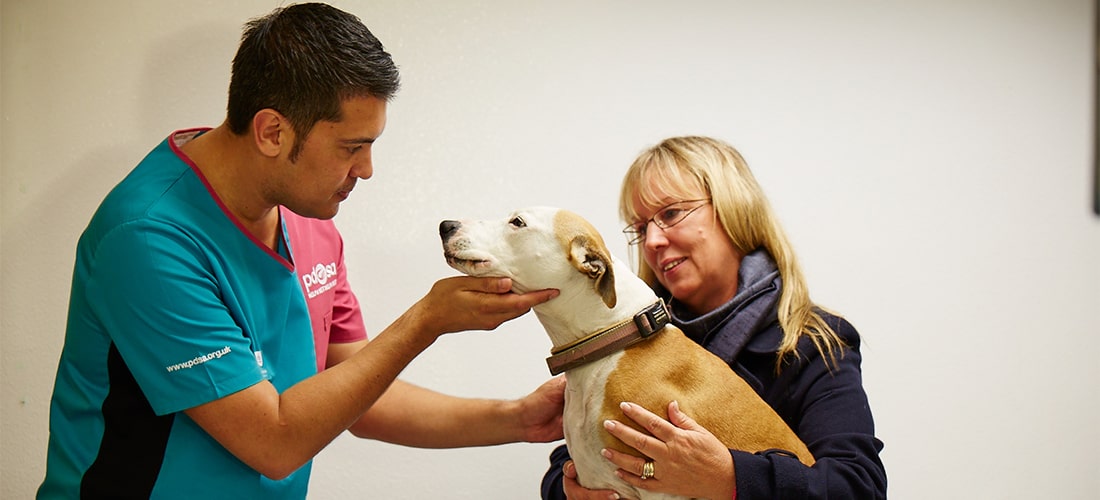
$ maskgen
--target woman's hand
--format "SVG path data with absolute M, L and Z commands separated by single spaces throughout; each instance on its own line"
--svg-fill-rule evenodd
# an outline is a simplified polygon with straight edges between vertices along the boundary
M 563 465 L 563 490 L 566 496 L 570 500 L 616 500 L 620 499 L 619 493 L 609 490 L 593 490 L 587 489 L 580 485 L 577 480 L 577 473 L 574 461 L 570 460 Z
M 646 429 L 652 436 L 644 434 L 620 422 L 607 420 L 604 427 L 613 435 L 650 458 L 653 463 L 651 477 L 642 480 L 643 468 L 647 460 L 611 450 L 603 450 L 603 456 L 620 468 L 616 473 L 623 480 L 639 489 L 698 498 L 721 500 L 732 498 L 735 490 L 734 464 L 728 449 L 712 434 L 680 410 L 677 402 L 673 401 L 668 406 L 669 421 L 633 403 L 621 403 L 623 413 Z

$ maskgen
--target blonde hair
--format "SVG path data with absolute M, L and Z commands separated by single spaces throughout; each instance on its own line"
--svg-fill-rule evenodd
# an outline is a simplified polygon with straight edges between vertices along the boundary
M 844 342 L 826 322 L 810 298 L 807 285 L 792 247 L 763 192 L 740 153 L 725 142 L 707 137 L 688 136 L 669 138 L 641 153 L 628 170 L 623 181 L 620 197 L 620 217 L 629 224 L 641 218 L 634 210 L 634 200 L 647 207 L 659 206 L 667 202 L 661 197 L 670 196 L 685 199 L 699 198 L 700 192 L 710 199 L 717 218 L 737 251 L 743 256 L 759 248 L 765 248 L 775 261 L 782 279 L 782 289 L 777 309 L 779 321 L 784 335 L 777 353 L 777 373 L 788 355 L 798 356 L 797 343 L 802 336 L 809 337 L 829 366 L 836 366 L 838 352 L 843 355 Z M 637 258 L 639 276 L 655 289 L 663 289 L 640 253 Z

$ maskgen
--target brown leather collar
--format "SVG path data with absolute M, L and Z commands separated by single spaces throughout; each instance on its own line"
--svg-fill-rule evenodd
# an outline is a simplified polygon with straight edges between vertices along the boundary
M 577 341 L 552 351 L 552 355 L 546 360 L 552 375 L 556 375 L 571 369 L 602 358 L 649 338 L 667 325 L 670 317 L 663 300 L 659 300 L 635 315 L 631 319 L 594 333 Z

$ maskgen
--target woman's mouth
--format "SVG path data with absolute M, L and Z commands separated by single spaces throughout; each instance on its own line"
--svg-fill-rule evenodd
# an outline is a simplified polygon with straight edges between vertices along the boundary
M 674 260 L 666 261 L 661 267 L 661 271 L 664 273 L 669 271 L 676 267 L 683 262 L 687 260 L 685 256 Z

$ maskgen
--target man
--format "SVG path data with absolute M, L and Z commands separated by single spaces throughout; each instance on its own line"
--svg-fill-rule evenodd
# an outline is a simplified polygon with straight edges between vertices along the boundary
M 372 176 L 371 147 L 385 127 L 387 102 L 398 89 L 398 73 L 388 53 L 356 17 L 320 3 L 285 7 L 248 23 L 233 65 L 226 122 L 216 128 L 178 131 L 153 150 L 103 201 L 78 243 L 66 336 L 52 400 L 47 472 L 38 497 L 157 497 L 304 498 L 313 457 L 341 432 L 422 447 L 449 447 L 560 439 L 563 381 L 554 379 L 519 401 L 458 399 L 394 380 L 401 370 L 441 334 L 472 329 L 492 329 L 556 295 L 556 290 L 511 295 L 508 280 L 459 277 L 441 280 L 422 298 L 368 344 L 357 304 L 344 277 L 342 243 L 330 220 L 358 182 Z M 448 418 L 422 418 L 440 412 Z

